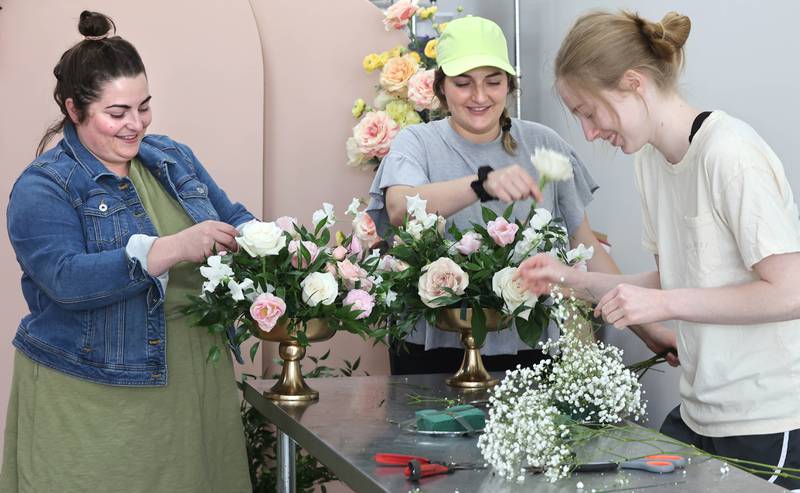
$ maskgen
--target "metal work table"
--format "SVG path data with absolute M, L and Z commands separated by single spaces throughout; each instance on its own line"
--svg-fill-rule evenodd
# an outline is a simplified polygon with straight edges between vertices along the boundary
M 449 388 L 444 382 L 446 374 L 406 376 L 380 376 L 308 379 L 308 384 L 320 393 L 319 401 L 302 404 L 278 403 L 261 395 L 275 383 L 271 380 L 250 380 L 245 387 L 245 399 L 279 429 L 279 492 L 294 492 L 294 450 L 296 442 L 333 471 L 340 479 L 358 493 L 387 492 L 408 492 L 418 486 L 425 493 L 443 492 L 452 493 L 488 492 L 495 493 L 530 492 L 575 492 L 578 481 L 584 483 L 584 493 L 609 491 L 692 492 L 760 493 L 785 490 L 735 468 L 724 474 L 720 470 L 722 462 L 694 459 L 685 470 L 662 475 L 628 470 L 603 473 L 580 473 L 552 484 L 540 475 L 528 474 L 523 484 L 508 482 L 492 474 L 491 470 L 458 470 L 452 474 L 423 478 L 418 484 L 406 480 L 401 467 L 379 466 L 373 462 L 374 453 L 385 452 L 419 455 L 435 460 L 459 462 L 482 462 L 476 437 L 434 437 L 402 431 L 395 423 L 414 417 L 414 411 L 426 407 L 441 409 L 441 405 L 420 406 L 409 403 L 408 394 L 455 397 L 464 392 Z M 630 458 L 657 452 L 650 446 L 628 442 L 622 450 L 616 441 L 615 451 Z M 468 400 L 486 399 L 486 392 L 471 392 Z

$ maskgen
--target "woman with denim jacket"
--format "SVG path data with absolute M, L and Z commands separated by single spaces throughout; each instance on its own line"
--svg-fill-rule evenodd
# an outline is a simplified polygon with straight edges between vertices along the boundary
M 230 202 L 188 147 L 163 136 L 144 135 L 151 121 L 150 96 L 144 66 L 134 46 L 113 33 L 114 23 L 104 15 L 83 11 L 78 29 L 85 38 L 64 53 L 54 70 L 57 81 L 54 97 L 65 118 L 49 129 L 39 146 L 37 159 L 25 169 L 12 190 L 7 213 L 9 235 L 22 271 L 22 290 L 30 311 L 21 321 L 14 342 L 16 352 L 0 482 L 0 491 L 213 492 L 243 492 L 251 490 L 238 397 L 229 354 L 222 358 L 218 368 L 204 362 L 214 337 L 192 326 L 181 311 L 189 293 L 198 293 L 202 282 L 195 266 L 217 249 L 236 250 L 237 228 L 254 217 L 240 204 Z M 51 150 L 41 153 L 51 137 L 63 129 L 63 139 Z

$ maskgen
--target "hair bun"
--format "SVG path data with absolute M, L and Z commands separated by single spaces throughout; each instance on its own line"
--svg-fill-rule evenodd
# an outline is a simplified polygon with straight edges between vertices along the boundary
M 681 57 L 681 52 L 688 38 L 691 28 L 691 20 L 686 16 L 673 11 L 668 13 L 658 22 L 652 22 L 639 16 L 638 14 L 628 14 L 637 25 L 640 31 L 648 41 L 654 53 L 660 58 L 666 61 L 671 62 Z
M 115 32 L 115 24 L 110 18 L 100 13 L 88 11 L 81 12 L 78 27 L 80 34 L 86 37 L 100 37 Z

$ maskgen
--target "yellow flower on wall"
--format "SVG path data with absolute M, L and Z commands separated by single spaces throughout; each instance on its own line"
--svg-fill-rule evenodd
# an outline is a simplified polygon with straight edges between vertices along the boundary
M 417 63 L 418 65 L 421 61 L 421 58 L 419 54 L 417 53 L 418 52 L 412 51 L 408 53 L 408 56 L 411 56 Z
M 436 59 L 437 53 L 438 39 L 430 39 L 427 43 L 424 49 L 424 53 L 427 57 L 432 59 Z
M 364 99 L 360 98 L 358 98 L 354 103 L 352 110 L 352 113 L 355 118 L 359 118 L 363 113 L 366 106 Z
M 381 67 L 382 64 L 378 55 L 374 53 L 372 53 L 366 56 L 365 56 L 362 63 L 363 67 L 367 72 L 371 72 Z

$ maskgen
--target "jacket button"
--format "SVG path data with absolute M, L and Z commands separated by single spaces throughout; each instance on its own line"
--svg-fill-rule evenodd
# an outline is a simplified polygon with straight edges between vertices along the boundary
M 204 191 L 203 187 L 197 187 L 196 191 L 199 193 L 202 193 Z

